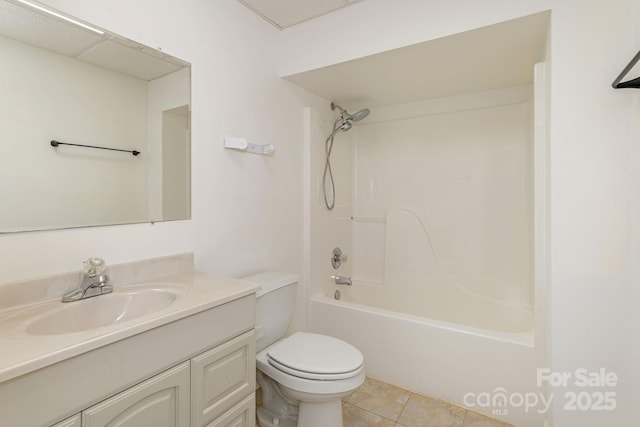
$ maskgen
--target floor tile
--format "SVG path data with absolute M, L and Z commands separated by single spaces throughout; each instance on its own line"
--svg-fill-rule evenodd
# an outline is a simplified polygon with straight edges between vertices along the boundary
M 349 403 L 367 411 L 372 412 L 383 417 L 393 420 L 397 420 L 405 405 L 409 399 L 411 393 L 405 390 L 399 388 L 371 378 L 367 378 L 362 386 L 352 394 L 348 400 Z
M 464 423 L 463 427 L 514 427 L 511 425 L 494 419 L 471 411 L 467 411 L 465 416 Z
M 344 427 L 395 427 L 396 425 L 394 421 L 371 412 L 366 411 L 348 403 L 343 404 L 343 417 Z
M 464 420 L 466 411 L 459 407 L 450 405 L 440 401 L 416 394 L 412 394 L 400 416 L 398 422 L 409 427 L 462 427 Z

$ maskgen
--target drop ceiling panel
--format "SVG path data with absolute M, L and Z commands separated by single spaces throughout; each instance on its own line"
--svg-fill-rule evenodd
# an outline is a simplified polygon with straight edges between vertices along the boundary
M 286 28 L 345 7 L 362 0 L 238 0 L 259 15 L 280 29 Z
M 68 24 L 63 21 L 41 13 L 21 7 L 9 2 L 3 1 L 0 5 L 0 33 L 6 37 L 72 57 L 100 41 L 102 37 L 95 33 L 77 26 Z
M 17 3 L 12 0 L 0 0 L 0 35 L 28 44 L 87 62 L 113 71 L 122 73 L 145 80 L 151 80 L 171 73 L 190 65 L 164 53 L 119 36 L 105 32 L 101 35 L 58 17 L 53 16 L 35 8 Z
M 111 39 L 97 45 L 80 55 L 77 59 L 96 65 L 145 80 L 151 80 L 169 74 L 182 68 L 184 65 L 179 65 L 162 53 L 128 40 Z
M 325 99 L 349 106 L 375 106 L 399 104 L 530 84 L 533 79 L 533 66 L 544 59 L 549 14 L 542 13 L 459 34 L 381 53 L 289 76 L 286 79 Z

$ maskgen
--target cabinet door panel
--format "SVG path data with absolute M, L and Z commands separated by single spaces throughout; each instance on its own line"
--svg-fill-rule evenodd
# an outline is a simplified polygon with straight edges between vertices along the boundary
M 255 427 L 256 423 L 255 408 L 255 402 L 254 395 L 250 395 L 238 404 L 208 425 L 205 427 Z
M 190 423 L 189 405 L 190 393 L 190 368 L 189 361 L 177 366 L 104 401 L 82 412 L 82 427 L 141 427 L 145 426 L 162 427 L 189 427 Z
M 192 421 L 194 427 L 201 427 L 221 415 L 249 395 L 253 395 L 255 388 L 255 336 L 254 331 L 250 331 L 192 359 L 191 369 L 192 373 Z
M 81 427 L 81 415 L 79 414 L 75 414 L 75 415 L 60 422 L 52 426 L 53 427 Z

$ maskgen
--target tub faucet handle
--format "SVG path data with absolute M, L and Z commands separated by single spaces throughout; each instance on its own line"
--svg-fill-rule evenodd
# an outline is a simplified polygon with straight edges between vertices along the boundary
M 339 247 L 337 247 L 333 249 L 332 253 L 331 262 L 332 266 L 334 269 L 338 269 L 341 265 L 342 263 L 346 263 L 348 258 L 346 255 L 344 255 Z
M 331 277 L 335 282 L 335 284 L 339 285 L 343 285 L 352 286 L 352 282 L 351 277 L 347 277 L 336 275 L 332 275 Z

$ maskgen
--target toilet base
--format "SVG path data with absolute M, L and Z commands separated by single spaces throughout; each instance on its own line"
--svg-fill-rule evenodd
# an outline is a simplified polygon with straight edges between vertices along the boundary
M 275 414 L 274 414 L 263 408 L 258 408 L 257 413 L 257 427 L 296 427 L 297 425 L 296 421 L 292 419 L 288 418 L 281 417 Z
M 262 389 L 262 406 L 257 410 L 258 427 L 343 427 L 342 412 L 342 398 L 346 397 L 352 390 L 339 393 L 321 394 L 309 393 L 291 389 L 278 383 L 267 375 L 257 370 L 257 380 Z M 365 381 L 363 372 L 359 384 Z
M 257 427 L 325 427 L 329 426 L 334 427 L 343 427 L 342 412 L 342 401 L 333 401 L 324 403 L 300 403 L 297 424 L 294 419 L 282 417 L 272 413 L 263 408 L 258 408 L 257 415 Z
M 342 410 L 342 401 L 339 399 L 321 403 L 301 402 L 299 404 L 298 421 L 298 427 L 325 427 L 329 426 L 334 427 L 343 427 Z

